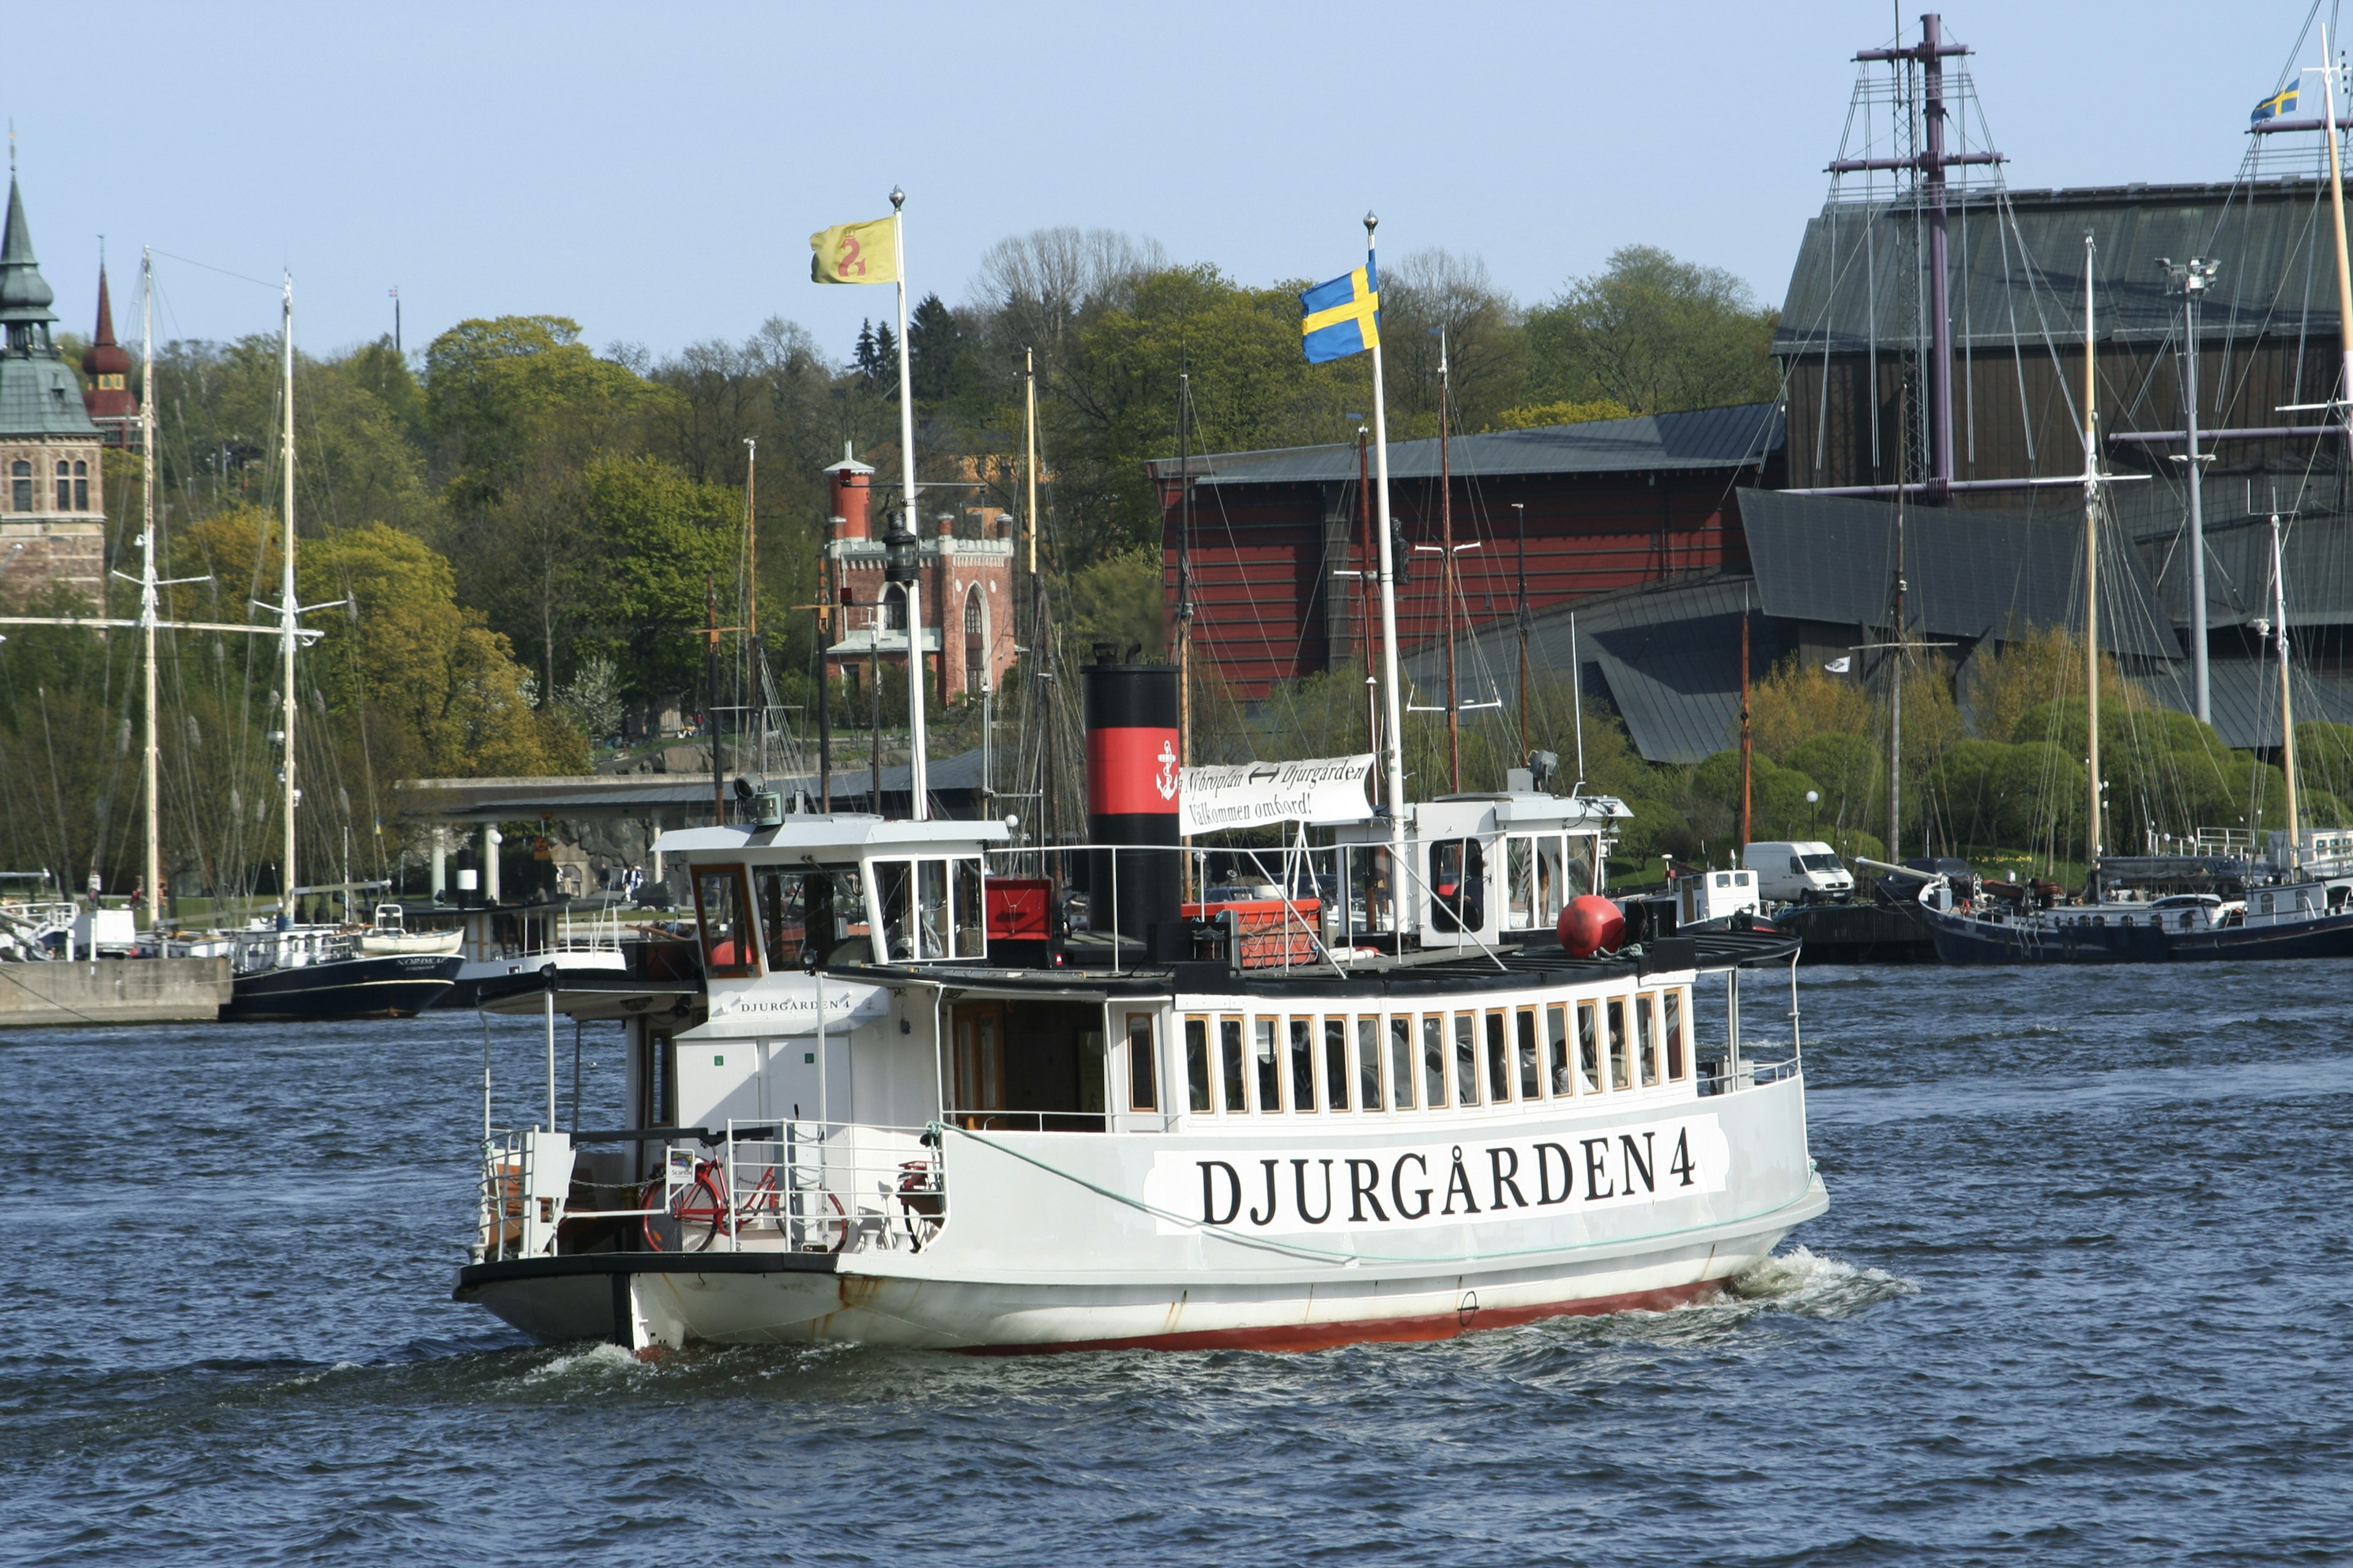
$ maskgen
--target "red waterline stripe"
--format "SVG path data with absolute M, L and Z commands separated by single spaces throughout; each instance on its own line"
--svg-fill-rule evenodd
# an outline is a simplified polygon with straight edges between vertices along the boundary
M 1454 1338 L 1473 1331 L 1513 1327 L 1553 1317 L 1602 1315 L 1631 1310 L 1664 1311 L 1721 1292 L 1721 1281 L 1701 1281 L 1686 1286 L 1526 1307 L 1474 1309 L 1419 1316 L 1208 1331 L 1087 1341 L 965 1347 L 964 1354 L 1016 1355 L 1135 1349 L 1182 1351 L 1232 1349 L 1306 1352 L 1365 1342 L 1428 1342 Z

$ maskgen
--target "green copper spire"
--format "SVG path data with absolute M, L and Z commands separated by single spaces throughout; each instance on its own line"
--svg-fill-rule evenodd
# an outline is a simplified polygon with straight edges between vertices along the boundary
M 26 339 L 33 335 L 31 329 L 37 327 L 41 346 L 47 347 L 47 324 L 56 319 L 49 310 L 55 294 L 38 271 L 17 181 L 12 174 L 4 234 L 0 232 L 0 323 L 6 323 L 10 350 L 22 353 L 32 346 Z

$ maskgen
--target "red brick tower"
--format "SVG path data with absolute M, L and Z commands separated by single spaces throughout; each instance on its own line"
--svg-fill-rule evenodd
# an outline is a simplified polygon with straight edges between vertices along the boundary
M 79 362 L 88 385 L 82 395 L 84 405 L 104 444 L 115 447 L 136 447 L 139 408 L 138 397 L 127 384 L 132 364 L 130 354 L 116 341 L 111 317 L 110 289 L 102 261 L 99 282 L 97 321 L 93 340 Z

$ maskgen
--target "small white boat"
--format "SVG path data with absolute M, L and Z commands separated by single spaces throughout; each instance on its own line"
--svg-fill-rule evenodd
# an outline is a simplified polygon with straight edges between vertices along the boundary
M 364 956 L 386 956 L 414 954 L 449 954 L 458 952 L 463 933 L 459 929 L 412 932 L 406 928 L 402 905 L 388 902 L 376 905 L 372 924 L 359 934 L 358 950 Z

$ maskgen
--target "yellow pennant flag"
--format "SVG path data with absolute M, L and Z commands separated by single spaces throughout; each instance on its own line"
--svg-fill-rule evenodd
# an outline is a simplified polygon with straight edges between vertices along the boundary
M 825 284 L 881 284 L 898 281 L 895 215 L 881 219 L 835 226 L 811 235 L 813 281 Z

